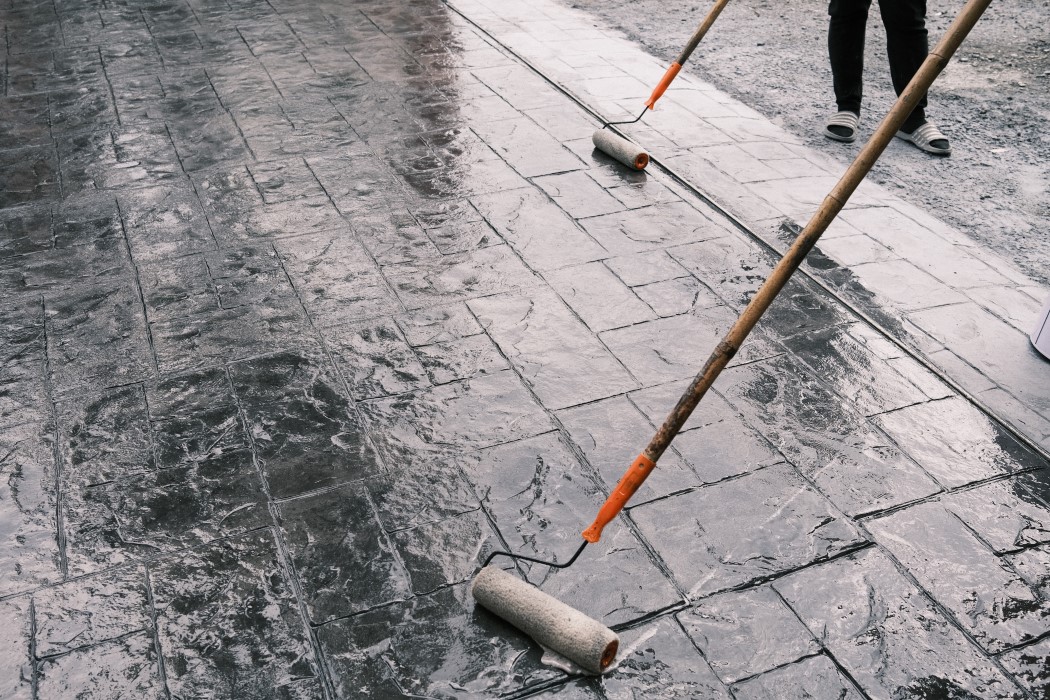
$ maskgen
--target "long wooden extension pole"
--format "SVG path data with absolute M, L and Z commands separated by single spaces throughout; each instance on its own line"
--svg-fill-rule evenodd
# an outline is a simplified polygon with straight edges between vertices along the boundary
M 762 285 L 691 383 L 644 450 L 630 466 L 583 536 L 589 542 L 598 542 L 604 526 L 614 518 L 649 474 L 715 380 L 738 351 L 748 335 L 854 192 L 910 114 L 993 0 L 969 0 L 936 46 L 926 59 L 874 133 Z
M 645 104 L 650 110 L 654 108 L 656 102 L 664 93 L 706 34 L 727 4 L 729 0 L 716 0 L 715 4 L 695 31 L 677 58 L 667 70 Z
M 680 65 L 684 65 L 706 34 L 727 4 L 729 0 L 717 0 L 716 4 L 714 5 L 705 18 L 695 31 L 679 55 L 675 62 Z

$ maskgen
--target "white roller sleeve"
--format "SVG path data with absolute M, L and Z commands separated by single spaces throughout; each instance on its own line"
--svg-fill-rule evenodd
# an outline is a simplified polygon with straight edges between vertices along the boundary
M 631 168 L 642 171 L 648 163 L 650 157 L 644 149 L 630 141 L 620 137 L 605 129 L 599 129 L 592 135 L 592 142 L 596 148 Z
M 606 626 L 497 567 L 487 565 L 475 578 L 471 587 L 472 595 L 479 604 L 524 632 L 537 642 L 565 656 L 584 668 L 595 673 L 602 673 L 615 657 L 619 642 L 618 636 Z

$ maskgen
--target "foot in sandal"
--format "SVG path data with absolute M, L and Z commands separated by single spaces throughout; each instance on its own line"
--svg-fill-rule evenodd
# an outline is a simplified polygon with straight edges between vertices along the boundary
M 855 141 L 859 124 L 859 115 L 851 111 L 840 111 L 833 115 L 828 121 L 823 132 L 825 136 L 834 140 L 849 143 Z
M 914 145 L 925 152 L 937 155 L 946 156 L 952 154 L 948 139 L 931 122 L 926 122 L 910 132 L 898 131 L 896 136 Z

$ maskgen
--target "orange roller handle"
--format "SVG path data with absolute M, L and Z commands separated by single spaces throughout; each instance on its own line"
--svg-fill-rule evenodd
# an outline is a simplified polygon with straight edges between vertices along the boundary
M 599 541 L 603 529 L 622 509 L 627 502 L 656 466 L 654 461 L 641 454 L 634 461 L 623 475 L 612 493 L 601 507 L 594 521 L 582 534 L 583 538 L 592 544 Z
M 676 62 L 671 64 L 645 104 L 650 110 L 654 109 L 656 101 L 661 97 L 682 68 L 680 63 Z

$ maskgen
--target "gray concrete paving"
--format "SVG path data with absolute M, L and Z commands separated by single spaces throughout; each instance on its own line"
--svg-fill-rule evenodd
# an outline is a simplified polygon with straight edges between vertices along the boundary
M 974 240 L 883 187 L 866 182 L 823 238 L 809 271 L 838 296 L 907 345 L 986 407 L 1046 449 L 1050 446 L 1050 385 L 1044 360 L 1027 343 L 1050 291 Z M 783 253 L 799 226 L 805 224 L 848 164 L 848 160 L 834 160 L 802 145 L 800 139 L 693 75 L 687 68 L 641 124 L 622 128 L 674 171 L 739 219 L 768 245 Z M 595 28 L 590 16 L 549 0 L 512 6 L 480 0 L 460 0 L 452 4 L 524 60 L 606 119 L 628 119 L 639 115 L 640 105 L 667 66 L 612 30 Z M 885 159 L 923 158 L 911 146 L 893 143 Z M 592 43 L 567 37 L 589 35 Z M 543 24 L 554 25 L 559 31 L 544 31 Z
M 6 47 L 0 114 L 0 470 L 0 697 L 348 698 L 353 697 L 1022 697 L 1046 694 L 1050 648 L 1050 480 L 1036 417 L 1045 417 L 1046 373 L 1029 377 L 1002 324 L 1020 333 L 1015 301 L 1032 290 L 1013 270 L 872 186 L 863 189 L 809 272 L 788 287 L 626 511 L 570 570 L 521 567 L 529 581 L 622 631 L 621 664 L 604 678 L 567 677 L 521 634 L 471 604 L 466 584 L 485 555 L 496 549 L 565 558 L 607 493 L 776 259 L 771 250 L 831 178 L 805 154 L 741 105 L 695 82 L 687 92 L 715 114 L 658 111 L 636 137 L 755 229 L 754 238 L 664 169 L 634 174 L 589 147 L 595 119 L 501 45 L 506 43 L 555 80 L 582 76 L 591 93 L 629 101 L 653 68 L 635 48 L 554 4 L 341 3 L 180 1 L 131 4 L 0 4 Z

